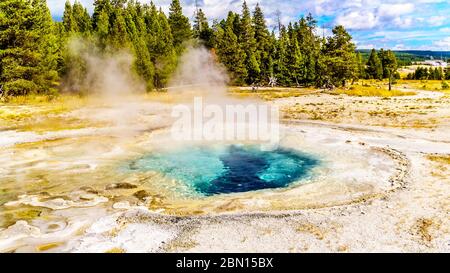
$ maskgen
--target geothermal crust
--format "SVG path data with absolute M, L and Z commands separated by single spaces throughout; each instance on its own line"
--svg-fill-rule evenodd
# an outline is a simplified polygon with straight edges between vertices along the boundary
M 449 165 L 429 158 L 449 155 L 450 151 L 448 120 L 449 98 L 433 92 L 420 92 L 415 96 L 390 101 L 373 98 L 338 97 L 324 94 L 316 94 L 277 100 L 270 102 L 285 108 L 282 130 L 281 146 L 316 155 L 323 161 L 308 178 L 287 188 L 209 197 L 193 196 L 179 183 L 154 172 L 128 174 L 120 171 L 121 164 L 162 147 L 185 145 L 171 143 L 167 126 L 171 125 L 170 104 L 149 102 L 134 103 L 131 114 L 127 108 L 85 107 L 68 114 L 84 119 L 106 122 L 107 126 L 39 133 L 9 130 L 0 132 L 1 146 L 0 160 L 1 190 L 5 193 L 0 201 L 1 224 L 0 235 L 0 251 L 73 252 L 244 252 L 390 251 L 419 252 L 449 251 Z M 386 126 L 372 124 L 373 120 L 364 118 L 364 108 L 397 106 L 401 104 L 421 105 L 424 98 L 437 106 L 428 110 L 437 120 L 434 128 L 399 128 L 391 125 L 392 117 L 376 116 L 377 123 L 381 120 Z M 311 103 L 322 103 L 321 107 L 333 111 L 336 101 L 351 108 L 344 110 L 355 114 L 344 118 L 331 116 L 318 120 L 302 118 L 303 111 L 298 111 L 299 104 L 307 109 Z M 126 112 L 131 117 L 118 123 L 111 122 L 111 118 Z M 399 115 L 396 123 L 407 122 L 407 118 Z M 413 112 L 408 118 L 416 118 Z

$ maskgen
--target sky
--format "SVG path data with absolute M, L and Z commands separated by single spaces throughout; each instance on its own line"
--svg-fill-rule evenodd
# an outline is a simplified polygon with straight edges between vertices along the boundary
M 450 0 L 318 0 L 246 0 L 251 10 L 259 2 L 265 14 L 268 26 L 271 28 L 275 27 L 276 11 L 280 10 L 283 23 L 293 22 L 310 12 L 318 20 L 320 28 L 319 33 L 329 35 L 333 26 L 339 24 L 344 25 L 352 35 L 355 43 L 359 49 L 386 48 L 397 50 L 431 50 L 450 51 Z M 198 5 L 203 9 L 210 20 L 225 18 L 229 10 L 240 12 L 243 0 L 198 0 Z M 49 6 L 54 17 L 61 18 L 64 8 L 65 0 L 47 0 Z M 183 7 L 184 14 L 192 19 L 195 11 L 195 0 L 181 0 Z M 171 0 L 154 0 L 153 2 L 167 12 Z M 79 0 L 92 12 L 93 8 L 93 0 Z M 147 3 L 151 0 L 141 0 L 142 3 Z

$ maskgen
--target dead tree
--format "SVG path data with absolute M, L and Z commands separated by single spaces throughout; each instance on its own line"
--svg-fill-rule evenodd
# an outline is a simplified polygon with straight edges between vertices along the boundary
M 272 88 L 273 87 L 277 85 L 277 78 L 273 76 L 270 76 L 269 79 L 269 84 Z

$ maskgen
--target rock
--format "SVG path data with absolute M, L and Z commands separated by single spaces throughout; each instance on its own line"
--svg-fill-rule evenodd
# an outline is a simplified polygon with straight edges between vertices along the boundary
M 45 207 L 50 209 L 57 210 L 66 209 L 72 207 L 92 207 L 97 205 L 108 201 L 108 198 L 101 196 L 90 194 L 83 194 L 84 197 L 89 199 L 82 199 L 81 195 L 77 197 L 75 196 L 73 200 L 67 200 L 63 198 L 59 197 L 51 198 L 50 197 L 42 198 L 40 196 L 32 195 L 21 195 L 17 201 L 11 201 L 3 205 L 6 206 L 14 206 L 25 205 L 37 207 Z
M 29 225 L 26 221 L 18 221 L 13 225 L 8 227 L 7 229 L 1 230 L 0 235 L 0 252 L 6 252 L 14 250 L 18 243 L 22 240 L 26 238 L 36 238 L 41 236 L 41 232 L 39 228 Z
M 131 208 L 130 203 L 128 201 L 124 201 L 122 202 L 118 202 L 113 204 L 113 208 L 116 209 L 122 209 L 126 210 Z
M 17 221 L 14 225 L 10 226 L 6 229 L 0 234 L 0 238 L 5 238 L 10 237 L 8 238 L 18 235 L 22 235 L 36 237 L 40 235 L 41 235 L 40 229 L 36 227 L 29 225 L 26 221 L 20 220 L 21 221 Z
M 98 195 L 87 193 L 89 194 L 84 194 L 80 196 L 80 200 L 94 200 L 97 196 Z
M 145 201 L 145 199 L 151 196 L 147 191 L 143 190 L 139 191 L 138 191 L 133 194 L 133 196 L 134 196 L 139 199 L 143 201 Z
M 125 183 L 116 183 L 110 184 L 106 186 L 106 190 L 123 189 L 134 189 L 138 187 L 138 186 L 129 183 L 123 182 Z
M 81 187 L 80 190 L 88 193 L 95 194 L 99 194 L 99 192 L 93 188 L 91 187 Z

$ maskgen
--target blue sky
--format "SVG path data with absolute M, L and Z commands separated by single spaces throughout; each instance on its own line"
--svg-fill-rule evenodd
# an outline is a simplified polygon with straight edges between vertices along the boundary
M 338 24 L 344 25 L 352 35 L 358 48 L 387 48 L 399 50 L 415 49 L 420 50 L 441 50 L 450 51 L 450 0 L 327 0 L 247 0 L 248 5 L 252 8 L 259 2 L 263 8 L 269 26 L 275 26 L 275 13 L 278 8 L 282 14 L 282 21 L 285 23 L 299 19 L 304 14 L 311 12 L 318 20 L 321 28 L 320 33 L 329 34 L 332 26 Z M 229 10 L 240 12 L 242 0 L 198 0 L 198 2 L 210 19 L 224 18 Z M 63 11 L 65 0 L 47 0 L 54 17 L 60 17 Z M 194 0 L 181 0 L 185 15 L 192 18 L 194 11 Z M 154 0 L 153 2 L 167 11 L 171 0 Z M 80 0 L 91 12 L 93 0 Z M 147 3 L 151 0 L 142 0 L 143 3 Z

